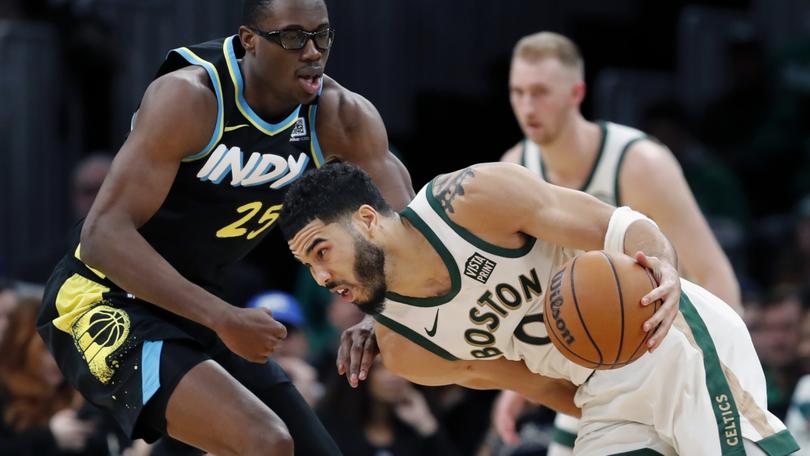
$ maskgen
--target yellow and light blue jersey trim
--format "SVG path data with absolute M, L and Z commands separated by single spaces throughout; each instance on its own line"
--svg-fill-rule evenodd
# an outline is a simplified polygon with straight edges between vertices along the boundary
M 233 48 L 233 40 L 237 37 L 234 35 L 224 40 L 223 45 L 223 51 L 225 55 L 227 66 L 234 86 L 236 105 L 239 110 L 246 119 L 257 129 L 267 135 L 273 136 L 290 127 L 295 123 L 299 115 L 301 106 L 299 105 L 283 120 L 275 124 L 271 124 L 263 120 L 253 111 L 244 98 L 244 83 Z
M 314 160 L 316 168 L 320 168 L 325 162 L 321 148 L 316 133 L 316 123 L 317 104 L 314 104 L 309 107 L 308 118 L 311 135 L 310 144 L 311 154 Z M 323 83 L 320 88 L 323 89 Z
M 198 56 L 188 48 L 182 47 L 173 50 L 191 64 L 200 66 L 204 68 L 208 74 L 212 82 L 217 100 L 217 120 L 215 128 L 210 141 L 206 147 L 201 151 L 182 160 L 184 162 L 194 161 L 202 158 L 209 154 L 220 140 L 223 134 L 224 122 L 224 105 L 220 81 L 217 69 L 214 65 Z

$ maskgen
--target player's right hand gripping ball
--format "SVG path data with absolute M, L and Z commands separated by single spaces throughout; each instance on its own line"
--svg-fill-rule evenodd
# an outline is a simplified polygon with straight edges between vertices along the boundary
M 661 305 L 661 301 L 645 306 L 641 306 L 641 298 L 657 286 L 650 272 L 629 256 L 598 251 L 589 251 L 570 260 L 553 273 L 544 299 L 544 322 L 550 338 L 558 350 L 571 361 L 587 368 L 600 369 L 619 368 L 634 361 L 646 353 L 646 342 L 653 331 L 647 333 L 642 330 L 642 325 Z

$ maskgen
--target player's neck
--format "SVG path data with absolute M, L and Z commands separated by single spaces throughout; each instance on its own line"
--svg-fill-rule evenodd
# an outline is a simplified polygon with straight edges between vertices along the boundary
M 245 100 L 252 110 L 268 123 L 275 123 L 280 121 L 287 117 L 298 105 L 283 99 L 272 86 L 262 79 L 250 68 L 250 64 L 244 60 L 239 61 L 242 74 L 244 78 L 244 94 Z
M 385 273 L 388 290 L 401 295 L 415 297 L 427 297 L 440 296 L 447 293 L 451 287 L 450 275 L 446 265 L 436 250 L 420 231 L 403 218 L 398 218 L 386 234 L 386 239 L 382 241 L 386 256 Z
M 602 134 L 601 130 L 597 124 L 588 121 L 580 115 L 567 124 L 554 141 L 540 146 L 542 150 L 542 157 L 545 174 L 549 181 L 555 184 L 568 187 L 578 188 L 582 185 L 592 169 L 593 163 L 597 156 Z

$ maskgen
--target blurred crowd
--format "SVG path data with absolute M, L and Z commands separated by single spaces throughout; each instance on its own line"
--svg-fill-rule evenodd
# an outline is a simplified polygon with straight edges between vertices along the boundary
M 274 355 L 305 398 L 316 411 L 345 454 L 358 455 L 543 455 L 551 438 L 553 412 L 536 408 L 528 411 L 516 422 L 521 441 L 516 447 L 502 443 L 491 425 L 494 392 L 466 390 L 455 386 L 428 388 L 413 385 L 387 371 L 379 361 L 375 363 L 367 380 L 354 390 L 336 373 L 335 362 L 339 333 L 363 319 L 359 309 L 316 286 L 302 268 L 294 292 L 258 289 L 251 297 L 235 304 L 251 307 L 266 307 L 288 328 L 288 336 Z M 3 278 L 0 287 L 0 454 L 39 455 L 83 454 L 92 455 L 152 455 L 199 454 L 196 450 L 166 439 L 151 446 L 129 440 L 104 413 L 83 401 L 65 382 L 34 327 L 41 291 L 38 281 L 23 281 Z M 810 445 L 810 288 L 805 287 L 810 277 L 810 199 L 805 199 L 795 208 L 795 223 L 770 242 L 781 247 L 772 249 L 769 261 L 776 272 L 766 280 L 751 277 L 743 281 L 744 316 L 767 376 L 769 409 L 785 420 L 800 443 Z M 93 155 L 80 162 L 74 171 L 71 190 L 76 218 L 84 216 L 110 164 L 109 156 Z M 56 245 L 50 253 L 32 262 L 30 278 L 38 279 L 59 256 L 62 245 Z M 245 265 L 247 272 L 255 266 Z

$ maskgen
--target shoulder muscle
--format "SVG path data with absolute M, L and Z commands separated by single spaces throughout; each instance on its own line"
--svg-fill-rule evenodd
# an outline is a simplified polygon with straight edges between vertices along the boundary
M 189 67 L 169 73 L 153 81 L 146 90 L 136 119 L 131 138 L 145 143 L 149 146 L 158 147 L 171 158 L 183 158 L 202 149 L 208 142 L 216 124 L 217 108 L 216 98 L 210 89 L 205 71 L 197 67 Z
M 522 147 L 522 142 L 519 142 L 512 147 L 503 154 L 500 161 L 505 162 L 509 162 L 513 163 L 520 164 L 521 155 Z

